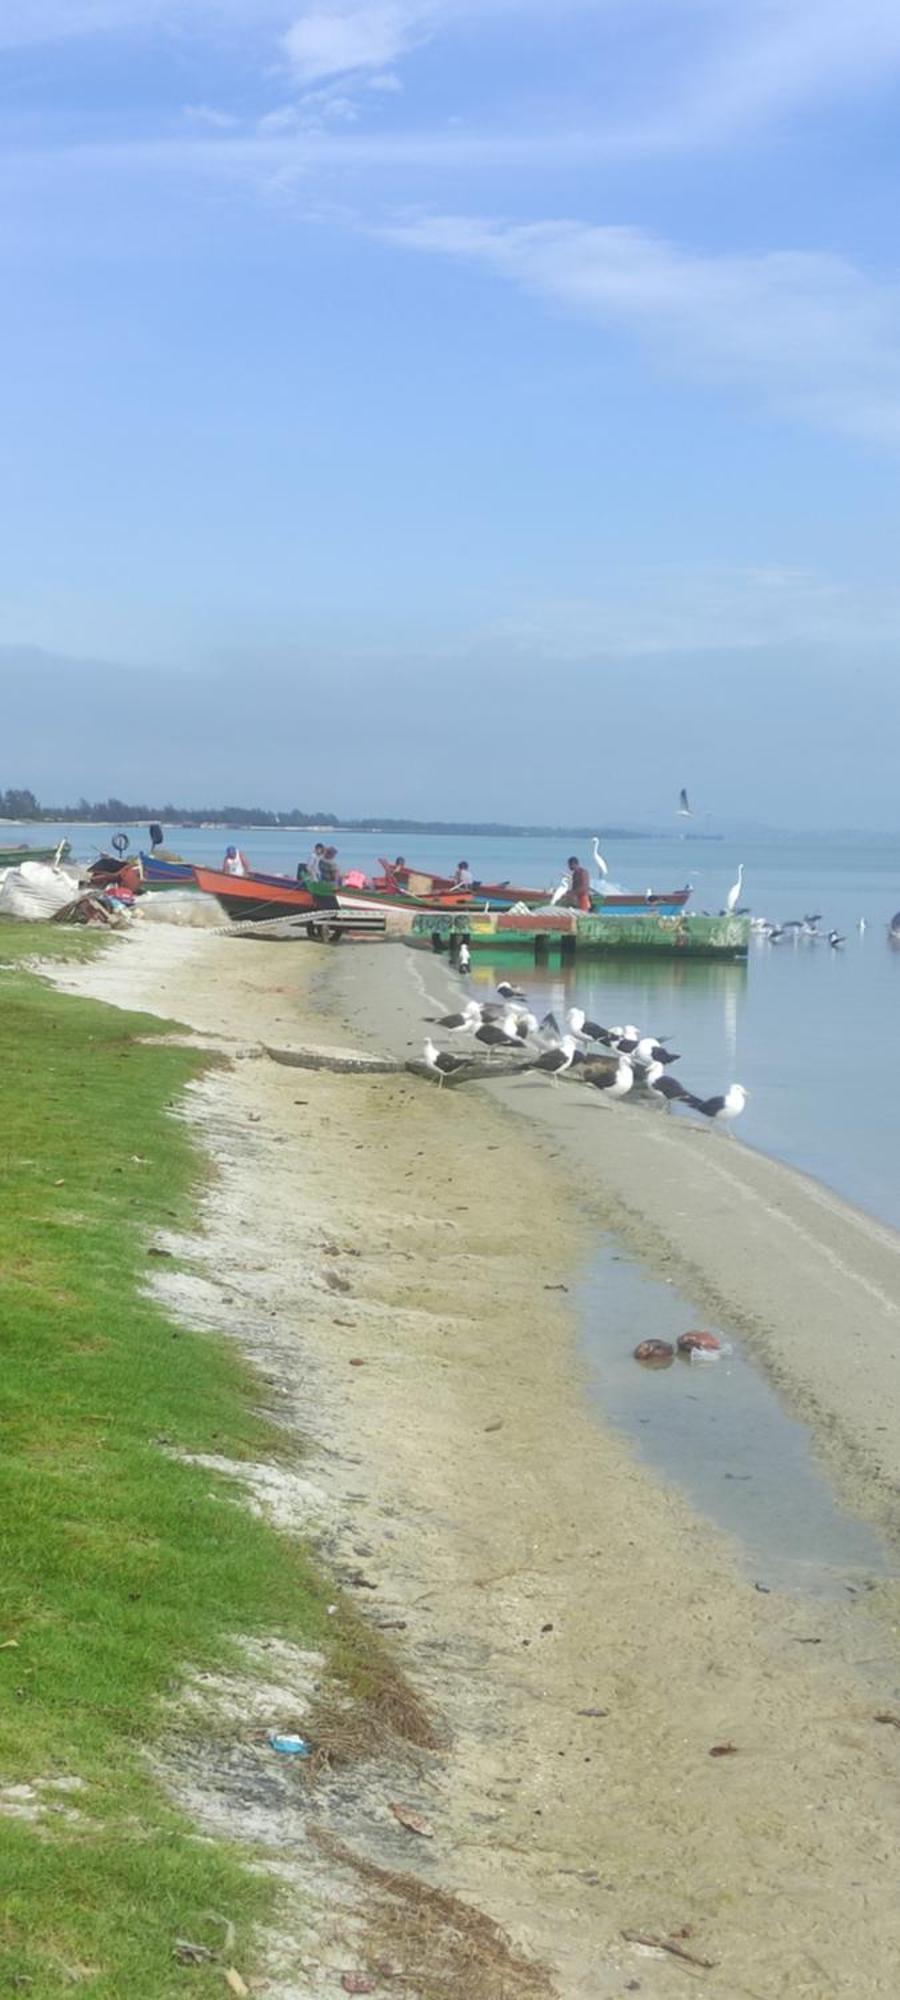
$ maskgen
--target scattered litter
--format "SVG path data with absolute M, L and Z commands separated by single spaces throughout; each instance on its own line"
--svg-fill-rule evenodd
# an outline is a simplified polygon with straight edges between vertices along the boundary
M 213 1950 L 206 1946 L 186 1939 L 176 1938 L 173 1944 L 173 1956 L 181 1963 L 187 1965 L 197 1965 L 212 1962 L 215 1956 Z
M 296 1734 L 279 1734 L 271 1731 L 266 1738 L 270 1748 L 283 1755 L 306 1758 L 312 1754 L 312 1748 L 307 1740 Z
M 708 1753 L 711 1757 L 720 1758 L 738 1754 L 738 1746 L 731 1741 L 712 1745 Z
M 900 1729 L 900 1715 L 890 1712 L 885 1711 L 876 1713 L 873 1718 L 876 1723 L 891 1726 Z
M 722 1349 L 722 1342 L 717 1335 L 702 1331 L 689 1331 L 678 1336 L 677 1347 L 679 1353 L 691 1355 L 695 1353 L 720 1353 Z
M 569 1289 L 568 1285 L 561 1283 L 556 1283 L 552 1284 L 544 1284 L 543 1290 L 548 1291 L 557 1291 L 567 1293 Z
M 503 1428 L 503 1419 L 496 1419 L 484 1427 L 485 1434 L 497 1432 Z
M 390 1802 L 389 1809 L 401 1825 L 407 1830 L 422 1837 L 430 1839 L 434 1837 L 433 1829 L 427 1820 L 421 1815 L 412 1809 L 401 1804 Z
M 621 1934 L 625 1941 L 653 1950 L 673 1955 L 679 1959 L 703 1969 L 714 1969 L 717 1962 L 695 1954 L 688 1950 L 676 1940 L 625 1930 Z
M 8 1639 L 0 1644 L 0 1651 L 18 1648 L 20 1642 L 16 1639 Z
M 370 1975 L 363 1973 L 350 1971 L 343 1974 L 341 1980 L 342 1989 L 349 1994 L 369 1994 L 375 1992 L 377 1983 Z
M 661 1368 L 670 1366 L 674 1359 L 675 1350 L 671 1343 L 658 1339 L 647 1339 L 640 1342 L 633 1351 L 634 1357 L 642 1365 Z
M 233 1967 L 228 1967 L 224 1974 L 225 1984 L 231 1993 L 238 1996 L 238 2000 L 243 2000 L 243 1996 L 249 1996 L 250 1989 L 238 1971 Z
M 600 1707 L 587 1707 L 580 1709 L 576 1712 L 578 1716 L 589 1718 L 604 1718 L 608 1716 L 610 1712 L 608 1709 Z
M 349 1366 L 357 1368 L 367 1365 L 364 1357 L 354 1357 L 349 1359 Z

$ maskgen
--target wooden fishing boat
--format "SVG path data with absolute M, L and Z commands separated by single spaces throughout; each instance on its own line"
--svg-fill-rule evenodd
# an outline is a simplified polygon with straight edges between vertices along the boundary
M 380 864 L 385 873 L 374 879 L 371 893 L 398 895 L 418 905 L 426 904 L 430 907 L 449 907 L 451 900 L 458 906 L 491 911 L 507 911 L 523 905 L 528 909 L 547 908 L 553 891 L 517 886 L 508 882 L 492 883 L 473 882 L 470 889 L 458 889 L 452 880 L 408 865 L 400 869 L 382 857 Z M 664 892 L 594 891 L 591 898 L 592 912 L 634 915 L 647 911 L 669 915 L 685 907 L 692 889 L 688 886 Z
M 195 886 L 205 893 L 213 895 L 232 921 L 270 921 L 274 918 L 315 912 L 324 908 L 336 909 L 338 905 L 333 889 L 324 884 L 315 885 L 321 893 L 314 896 L 310 887 L 284 877 L 259 875 L 233 876 L 223 871 L 194 864 L 190 870 Z
M 632 918 L 558 909 L 552 911 L 481 913 L 463 916 L 417 913 L 410 924 L 410 943 L 433 949 L 449 948 L 451 939 L 464 931 L 472 952 L 489 952 L 499 961 L 508 950 L 528 951 L 538 962 L 557 951 L 564 960 L 585 952 L 646 956 L 669 955 L 679 958 L 706 958 L 745 961 L 749 952 L 750 918 L 734 916 L 711 917 L 693 916 L 683 911 L 668 916 L 654 910 Z
M 148 889 L 194 888 L 193 865 L 178 856 L 164 854 L 150 854 L 140 851 L 139 862 L 141 879 Z
M 65 858 L 70 853 L 70 845 L 67 839 L 50 846 L 38 847 L 23 843 L 13 846 L 0 846 L 0 868 L 16 867 L 25 862 L 51 863 Z

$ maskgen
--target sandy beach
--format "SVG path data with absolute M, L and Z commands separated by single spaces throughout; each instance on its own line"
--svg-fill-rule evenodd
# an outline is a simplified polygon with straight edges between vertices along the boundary
M 539 1984 L 516 1958 L 474 1973 L 470 2000 L 545 1993 L 588 2000 L 637 1991 L 653 2000 L 696 1984 L 711 2000 L 869 1997 L 894 1992 L 900 1932 L 900 1705 L 896 1709 L 898 1594 L 892 1581 L 823 1602 L 756 1587 L 732 1544 L 640 1462 L 587 1399 L 573 1293 L 601 1233 L 611 1230 L 742 1338 L 807 1422 L 845 1500 L 890 1532 L 900 1468 L 900 1240 L 810 1181 L 718 1135 L 532 1078 L 446 1092 L 406 1075 L 347 1075 L 275 1065 L 263 1047 L 416 1052 L 425 1015 L 457 989 L 443 966 L 400 947 L 325 948 L 266 944 L 160 924 L 139 924 L 95 962 L 54 974 L 69 989 L 178 1020 L 229 1058 L 192 1089 L 182 1107 L 215 1165 L 196 1238 L 173 1242 L 179 1262 L 152 1282 L 187 1320 L 224 1331 L 255 1359 L 297 1444 L 296 1468 L 233 1467 L 246 1496 L 313 1541 L 369 1617 L 388 1631 L 403 1670 L 442 1726 L 444 1747 L 412 1758 L 396 1744 L 302 1797 L 285 1782 L 262 1799 L 239 1747 L 167 1777 L 205 1829 L 248 1840 L 300 1893 L 304 1979 L 273 1966 L 272 1995 L 332 1994 L 340 1926 L 361 1920 L 352 1867 L 324 1859 L 309 1830 L 332 1835 L 356 1856 L 458 1896 L 505 1928 L 517 1955 L 548 1968 Z M 434 1839 L 416 1839 L 392 1818 L 385 1801 L 401 1796 L 427 1819 Z M 405 1962 L 406 1992 L 443 1992 L 422 1963 Z

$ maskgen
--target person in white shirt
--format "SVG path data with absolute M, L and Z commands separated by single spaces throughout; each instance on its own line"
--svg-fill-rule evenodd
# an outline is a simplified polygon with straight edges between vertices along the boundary
M 235 846 L 231 845 L 227 847 L 223 863 L 223 872 L 231 876 L 242 877 L 247 874 L 247 867 L 243 856 Z

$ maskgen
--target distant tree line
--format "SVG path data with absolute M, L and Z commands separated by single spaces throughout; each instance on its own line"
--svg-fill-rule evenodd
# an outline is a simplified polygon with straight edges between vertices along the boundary
M 163 824 L 198 825 L 209 823 L 231 827 L 277 827 L 285 825 L 336 826 L 339 822 L 333 813 L 308 811 L 298 808 L 275 812 L 253 807 L 230 805 L 195 808 L 177 806 L 170 801 L 163 805 L 128 802 L 116 797 L 92 802 L 82 798 L 74 803 L 41 805 L 31 790 L 11 788 L 0 793 L 0 818 L 40 822 L 77 821 L 108 824 L 158 821 Z
M 216 825 L 231 829 L 295 827 L 334 828 L 395 836 L 436 833 L 458 836 L 514 837 L 527 836 L 588 840 L 595 832 L 602 840 L 621 840 L 640 837 L 640 831 L 597 824 L 592 826 L 526 825 L 495 822 L 443 821 L 377 817 L 345 819 L 326 811 L 311 812 L 297 807 L 280 811 L 233 805 L 194 807 L 127 802 L 114 796 L 94 803 L 82 798 L 75 803 L 42 806 L 30 789 L 10 788 L 0 793 L 0 819 L 37 822 L 82 822 L 108 825 L 158 822 L 164 826 L 187 826 Z

